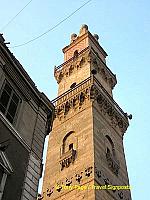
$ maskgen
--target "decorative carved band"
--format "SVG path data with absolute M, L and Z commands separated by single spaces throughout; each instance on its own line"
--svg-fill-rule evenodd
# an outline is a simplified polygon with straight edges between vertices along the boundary
M 95 80 L 93 85 L 91 88 L 91 98 L 92 98 L 98 102 L 100 112 L 108 119 L 113 127 L 119 127 L 119 128 L 123 133 L 127 130 L 129 123 L 128 125 L 128 120 L 127 116 L 122 110 L 119 106 L 107 92 L 99 82 L 94 77 L 94 81 Z
M 70 188 L 69 192 L 75 189 L 75 187 L 72 187 L 72 190 L 71 187 L 76 185 L 76 189 L 78 185 L 80 187 L 83 185 L 89 180 L 87 179 L 93 177 L 96 181 L 99 186 L 113 186 L 117 185 L 113 183 L 112 182 L 108 177 L 105 172 L 101 169 L 98 169 L 95 165 L 95 169 L 91 166 L 89 166 L 81 171 L 80 171 L 75 174 L 72 174 L 72 177 L 65 177 L 64 180 L 59 180 L 56 185 L 52 185 L 51 187 L 47 188 L 47 190 L 43 192 L 44 193 L 38 196 L 38 200 L 47 199 L 47 197 L 52 197 L 53 199 L 57 198 L 58 193 L 63 192 L 63 187 L 66 186 L 70 186 Z M 112 190 L 105 188 L 106 192 L 107 192 L 115 199 L 131 200 L 130 199 L 130 191 L 128 190 Z M 65 191 L 67 191 L 66 189 Z
M 60 83 L 65 77 L 65 79 L 73 73 L 81 68 L 85 66 L 87 67 L 87 63 L 90 63 L 90 69 L 88 69 L 92 71 L 94 68 L 95 72 L 95 73 L 99 73 L 100 76 L 106 83 L 112 89 L 113 89 L 117 82 L 116 77 L 107 66 L 99 56 L 97 52 L 92 48 L 86 47 L 88 48 L 86 48 L 77 54 L 77 56 L 75 56 L 70 59 L 61 65 L 57 67 L 54 68 L 54 75 L 57 81 L 57 83 Z
M 90 101 L 95 102 L 97 103 L 99 107 L 98 108 L 101 113 L 105 117 L 108 119 L 113 127 L 119 127 L 123 133 L 125 132 L 128 126 L 128 120 L 127 116 L 113 99 L 104 88 L 96 78 L 95 78 L 93 74 L 92 76 L 88 78 L 79 84 L 75 86 L 75 88 L 69 90 L 60 96 L 53 100 L 54 106 L 55 104 L 55 117 L 57 118 L 64 117 L 68 114 L 71 109 L 74 109 L 80 107 L 84 105 L 86 101 Z

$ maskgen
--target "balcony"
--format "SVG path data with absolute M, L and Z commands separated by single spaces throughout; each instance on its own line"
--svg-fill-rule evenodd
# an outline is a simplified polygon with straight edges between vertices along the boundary
M 61 157 L 60 158 L 61 172 L 66 166 L 66 168 L 70 166 L 70 164 L 74 162 L 76 157 L 76 150 L 72 149 L 68 150 L 67 152 L 63 153 Z
M 108 166 L 114 174 L 118 176 L 119 168 L 120 168 L 119 161 L 110 153 L 106 153 L 106 157 L 108 164 Z

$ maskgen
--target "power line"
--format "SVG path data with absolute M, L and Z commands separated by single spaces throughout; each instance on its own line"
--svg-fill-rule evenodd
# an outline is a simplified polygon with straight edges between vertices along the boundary
M 9 21 L 8 22 L 8 23 L 4 25 L 0 31 L 2 31 L 16 18 L 28 5 L 34 0 L 30 0 L 17 14 Z
M 46 31 L 40 35 L 24 43 L 10 47 L 8 48 L 15 48 L 23 46 L 28 44 L 38 39 L 43 36 L 49 32 L 53 30 L 68 19 L 72 16 L 87 4 L 91 1 L 93 0 L 89 0 L 86 2 L 73 12 L 70 14 L 65 18 L 54 26 Z

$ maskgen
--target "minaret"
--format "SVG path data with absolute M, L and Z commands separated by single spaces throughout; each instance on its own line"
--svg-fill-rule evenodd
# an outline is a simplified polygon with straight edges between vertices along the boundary
M 109 200 L 131 200 L 128 176 L 123 145 L 123 136 L 129 124 L 128 117 L 114 100 L 112 91 L 117 82 L 116 77 L 106 65 L 106 58 L 107 54 L 98 42 L 99 38 L 97 34 L 92 35 L 88 30 L 88 25 L 82 25 L 79 35 L 72 34 L 70 44 L 63 49 L 64 57 L 64 63 L 54 69 L 54 74 L 58 84 L 58 97 L 53 102 L 55 105 L 55 117 L 52 131 L 50 135 L 47 154 L 46 164 L 43 187 L 43 195 L 38 199 L 49 200 Z M 122 186 L 119 190 L 112 186 Z

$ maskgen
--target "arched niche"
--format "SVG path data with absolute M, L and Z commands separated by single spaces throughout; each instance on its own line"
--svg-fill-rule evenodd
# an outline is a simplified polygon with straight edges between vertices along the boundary
M 67 152 L 72 149 L 76 150 L 77 148 L 77 139 L 75 135 L 75 132 L 73 131 L 71 131 L 67 133 L 64 137 L 62 143 L 62 154 L 66 153 Z
M 105 135 L 105 141 L 106 151 L 106 155 L 108 152 L 113 156 L 115 156 L 115 151 L 114 144 L 111 138 L 109 137 L 111 136 Z
M 75 58 L 79 57 L 78 56 L 78 50 L 75 50 L 73 56 Z
M 76 158 L 77 154 L 77 137 L 75 136 L 75 132 L 73 131 L 71 131 L 67 133 L 64 137 L 62 141 L 62 144 L 60 150 L 60 160 L 61 172 L 64 168 L 68 168 L 72 162 L 72 164 L 73 164 Z

